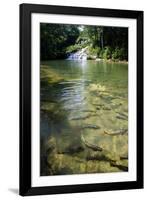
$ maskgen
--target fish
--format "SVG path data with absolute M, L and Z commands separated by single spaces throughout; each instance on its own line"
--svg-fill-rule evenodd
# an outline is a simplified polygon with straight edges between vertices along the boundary
M 128 171 L 128 167 L 126 166 L 122 166 L 124 165 L 117 164 L 114 162 L 110 162 L 110 165 L 114 167 L 116 167 L 121 170 L 124 171 Z
M 127 134 L 128 133 L 128 129 L 119 129 L 121 130 L 114 131 L 110 131 L 104 130 L 104 133 L 108 135 L 114 136 Z
M 100 129 L 100 126 L 89 124 L 85 125 L 81 128 L 85 129 L 87 128 L 92 129 Z
M 105 110 L 111 110 L 111 108 L 109 107 L 104 106 L 102 109 Z
M 128 115 L 124 114 L 126 113 L 116 112 L 118 114 L 127 118 L 128 118 Z
M 101 106 L 99 107 L 104 106 L 104 104 L 94 103 L 91 104 L 95 106 Z
M 66 151 L 58 151 L 58 154 L 71 154 L 71 155 L 75 153 L 79 153 L 85 150 L 84 149 L 82 146 L 68 146 L 70 147 L 66 147 L 68 148 L 64 150 Z
M 97 104 L 96 109 L 98 110 L 102 110 L 100 109 L 105 110 L 111 110 L 111 108 L 107 106 L 100 104 L 102 105 L 98 104 L 100 105 Z
M 120 156 L 120 160 L 127 160 L 128 158 L 128 156 Z
M 128 120 L 128 117 L 126 117 L 122 115 L 116 115 L 116 118 L 124 120 Z
M 89 118 L 89 116 L 81 116 L 77 117 L 72 117 L 68 120 L 83 120 Z
M 81 112 L 88 112 L 95 113 L 97 111 L 93 110 L 81 110 Z
M 86 147 L 92 149 L 94 151 L 101 151 L 104 150 L 100 147 L 96 145 L 90 143 L 86 141 L 83 135 L 81 135 L 81 139 L 83 143 L 84 143 Z

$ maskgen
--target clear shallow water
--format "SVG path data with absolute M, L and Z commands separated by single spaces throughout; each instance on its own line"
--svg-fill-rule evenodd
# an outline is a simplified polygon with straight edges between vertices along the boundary
M 41 100 L 40 104 L 41 116 L 40 132 L 41 136 L 41 175 L 77 174 L 80 173 L 97 173 L 108 172 L 127 171 L 128 161 L 128 133 L 123 130 L 127 130 L 128 126 L 128 64 L 112 63 L 97 61 L 86 61 L 54 60 L 41 63 Z M 93 148 L 94 145 L 101 148 L 102 151 L 95 151 Z

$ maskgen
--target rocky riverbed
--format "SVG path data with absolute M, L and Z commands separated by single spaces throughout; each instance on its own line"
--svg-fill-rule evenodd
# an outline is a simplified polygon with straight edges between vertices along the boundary
M 55 175 L 70 174 L 93 173 L 123 172 L 128 171 L 128 106 L 127 83 L 127 77 L 123 80 L 119 73 L 115 73 L 118 69 L 124 73 L 123 66 L 117 68 L 111 64 L 106 68 L 106 64 L 102 65 L 101 70 L 99 66 L 93 64 L 93 69 L 89 69 L 86 65 L 84 70 L 76 68 L 76 70 L 69 65 L 70 69 L 60 71 L 57 67 L 54 68 L 47 65 L 41 65 L 41 100 L 40 104 L 41 124 L 41 141 L 40 145 L 41 155 L 41 175 Z

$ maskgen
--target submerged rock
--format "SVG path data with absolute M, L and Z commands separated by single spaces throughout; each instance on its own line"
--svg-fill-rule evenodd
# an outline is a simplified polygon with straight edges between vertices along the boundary
M 52 154 L 57 152 L 57 146 L 55 137 L 51 136 L 46 143 L 46 147 L 47 151 L 46 149 L 47 154 Z
M 56 110 L 57 106 L 57 103 L 51 102 L 43 102 L 41 106 L 41 110 L 47 112 L 51 112 L 55 110 Z
M 100 84 L 96 84 L 92 83 L 94 84 L 90 84 L 88 88 L 90 92 L 95 93 L 98 95 L 100 95 L 104 92 L 106 91 L 106 87 Z
M 110 102 L 112 102 L 110 101 L 117 98 L 111 95 L 101 95 L 103 94 L 100 95 L 101 99 L 105 100 L 107 103 L 107 101 Z
M 41 65 L 40 70 L 40 74 L 41 86 L 46 86 L 50 84 L 54 84 L 58 83 L 62 81 L 64 81 L 64 78 L 60 75 L 62 74 L 58 74 L 57 71 L 52 70 L 54 69 L 49 68 L 49 66 L 43 65 Z

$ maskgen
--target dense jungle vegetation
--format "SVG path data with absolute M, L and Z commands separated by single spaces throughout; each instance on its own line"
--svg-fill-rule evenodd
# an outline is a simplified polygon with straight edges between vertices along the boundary
M 41 60 L 59 59 L 63 59 L 67 58 L 70 53 L 75 52 L 83 48 L 87 48 L 88 59 L 97 59 L 97 58 L 101 59 L 117 61 L 128 60 L 128 28 L 114 27 L 91 26 L 89 25 L 84 26 L 82 25 L 76 25 L 54 24 L 50 24 L 42 23 L 40 27 L 41 43 L 40 48 L 41 56 Z

